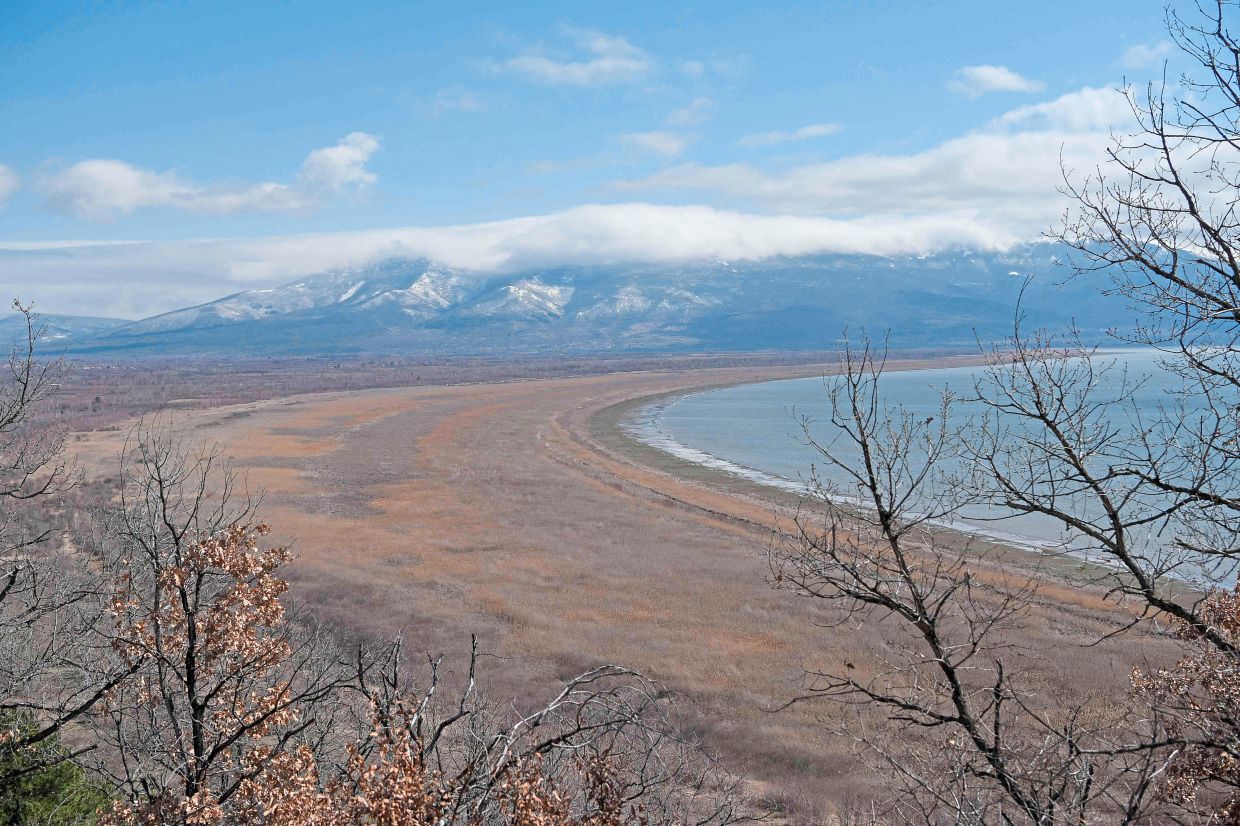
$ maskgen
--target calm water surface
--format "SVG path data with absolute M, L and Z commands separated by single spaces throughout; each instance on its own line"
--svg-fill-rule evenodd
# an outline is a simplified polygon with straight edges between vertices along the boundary
M 825 385 L 832 378 L 809 378 L 751 384 L 703 392 L 646 407 L 627 423 L 628 432 L 645 442 L 674 455 L 754 481 L 795 491 L 804 491 L 812 467 L 825 479 L 842 483 L 844 478 L 825 467 L 821 456 L 807 444 L 797 418 L 806 415 L 818 423 L 811 428 L 820 441 L 830 439 L 830 408 Z M 980 368 L 961 367 L 885 373 L 879 384 L 886 402 L 903 407 L 919 417 L 939 416 L 942 392 L 947 388 L 964 397 L 972 393 Z M 1152 410 L 1169 398 L 1179 381 L 1159 367 L 1154 351 L 1114 351 L 1098 357 L 1096 364 L 1114 364 L 1099 390 L 1100 398 L 1117 391 L 1125 372 L 1129 382 L 1143 382 L 1133 399 L 1141 410 Z M 974 506 L 953 523 L 953 527 L 987 534 L 1023 546 L 1044 548 L 1071 540 L 1053 519 L 1029 515 L 1018 515 Z M 980 412 L 977 406 L 961 405 L 956 412 L 962 422 Z M 1128 415 L 1117 409 L 1116 417 Z

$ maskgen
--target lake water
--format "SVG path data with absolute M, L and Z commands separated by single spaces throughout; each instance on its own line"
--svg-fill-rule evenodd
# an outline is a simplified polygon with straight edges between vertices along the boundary
M 843 484 L 843 476 L 827 468 L 822 457 L 807 443 L 797 418 L 806 415 L 818 423 L 811 429 L 820 440 L 830 438 L 830 405 L 824 382 L 834 381 L 830 377 L 764 382 L 702 392 L 646 406 L 625 425 L 631 435 L 670 454 L 756 482 L 803 493 L 813 467 L 822 479 Z M 942 390 L 971 395 L 980 368 L 961 367 L 884 373 L 880 385 L 884 399 L 921 417 L 939 416 Z M 1036 515 L 1014 516 L 1010 513 L 974 505 L 950 522 L 957 529 L 984 534 L 1017 545 L 1039 549 L 1061 548 L 1073 541 L 1056 520 Z M 1112 351 L 1098 356 L 1097 364 L 1114 364 L 1098 391 L 1100 398 L 1117 391 L 1123 376 L 1142 385 L 1132 398 L 1138 409 L 1154 411 L 1178 385 L 1178 380 L 1158 366 L 1154 351 Z M 979 408 L 965 403 L 956 410 L 962 420 L 979 412 Z M 1116 410 L 1117 418 L 1128 415 Z

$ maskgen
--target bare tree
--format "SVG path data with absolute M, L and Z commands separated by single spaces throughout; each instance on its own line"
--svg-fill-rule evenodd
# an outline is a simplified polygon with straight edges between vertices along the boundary
M 442 658 L 428 660 L 425 681 L 403 655 L 403 644 L 357 646 L 349 655 L 288 599 L 280 570 L 291 558 L 291 549 L 263 541 L 269 530 L 255 519 L 256 506 L 216 450 L 192 449 L 160 422 L 133 432 L 119 505 L 104 511 L 93 533 L 109 594 L 109 627 L 98 630 L 134 673 L 108 693 L 103 713 L 91 716 L 96 739 L 105 746 L 95 766 L 125 798 L 105 819 L 111 823 L 257 824 L 384 823 L 727 823 L 739 818 L 737 783 L 675 726 L 671 695 L 663 686 L 630 669 L 604 664 L 568 682 L 550 702 L 533 710 L 490 708 L 476 681 L 477 643 L 471 647 L 466 678 L 453 695 L 441 672 Z
M 37 316 L 30 307 L 14 302 L 13 307 L 23 319 L 23 332 L 13 344 L 8 359 L 8 376 L 0 395 L 0 497 L 7 502 L 29 501 L 61 493 L 73 485 L 77 477 L 65 451 L 65 428 L 46 425 L 38 427 L 34 419 L 41 405 L 56 392 L 66 369 L 63 359 L 45 360 L 37 353 L 38 345 L 45 332 Z M 46 532 L 29 535 L 15 535 L 12 530 L 16 514 L 7 510 L 0 526 L 0 539 L 10 552 L 42 542 L 49 537 Z
M 1127 375 L 1074 331 L 1026 334 L 1018 320 L 1012 340 L 990 351 L 968 404 L 975 414 L 968 426 L 958 425 L 960 399 L 946 397 L 940 414 L 928 421 L 884 405 L 879 392 L 882 358 L 867 346 L 845 353 L 845 373 L 832 387 L 829 439 L 810 434 L 834 477 L 852 480 L 848 490 L 822 482 L 816 491 L 826 519 L 800 518 L 770 553 L 774 581 L 798 594 L 831 604 L 830 620 L 876 622 L 891 630 L 883 669 L 869 674 L 847 668 L 810 671 L 802 700 L 827 697 L 863 711 L 846 728 L 894 779 L 886 820 L 933 823 L 1027 823 L 1236 822 L 1239 740 L 1234 689 L 1240 664 L 1230 600 L 1240 558 L 1240 221 L 1240 44 L 1230 31 L 1238 5 L 1221 1 L 1167 16 L 1168 29 L 1192 69 L 1174 89 L 1165 82 L 1129 95 L 1136 131 L 1114 138 L 1108 165 L 1079 183 L 1069 169 L 1066 188 L 1076 205 L 1055 237 L 1073 249 L 1076 278 L 1103 271 L 1114 278 L 1112 292 L 1143 314 L 1134 330 L 1115 334 L 1161 351 L 1161 364 L 1179 385 L 1154 409 L 1140 402 L 1144 378 Z M 1096 645 L 1125 633 L 1153 634 L 1185 651 L 1173 669 L 1134 670 L 1133 689 L 1119 714 L 1100 704 L 1048 696 L 1030 674 L 1029 662 L 1042 654 L 1019 644 L 1039 591 L 1057 575 L 1042 566 L 1025 575 L 989 559 L 986 550 L 941 530 L 968 505 L 1058 522 L 1066 538 L 1056 553 L 1075 567 L 1071 582 L 1100 586 L 1116 607 L 1114 626 Z
M 1165 729 L 1180 750 L 1171 763 L 1163 788 L 1164 794 L 1186 809 L 1206 819 L 1231 824 L 1240 819 L 1240 741 L 1237 730 L 1240 719 L 1240 686 L 1234 657 L 1221 651 L 1187 623 L 1179 623 L 1177 630 L 1184 643 L 1185 653 L 1173 667 L 1134 674 L 1134 683 L 1141 696 L 1162 712 Z M 1202 617 L 1234 644 L 1240 644 L 1240 590 L 1214 592 L 1202 609 Z
M 352 678 L 327 636 L 289 615 L 281 598 L 288 586 L 275 572 L 292 557 L 289 547 L 259 545 L 268 528 L 254 521 L 255 503 L 245 494 L 235 473 L 222 465 L 219 450 L 191 448 L 176 437 L 167 422 L 138 425 L 127 445 L 119 506 L 104 509 L 94 530 L 93 552 L 100 561 L 108 591 L 108 624 L 97 631 L 132 670 L 132 676 L 108 693 L 104 714 L 92 718 L 97 739 L 108 746 L 96 768 L 131 802 L 163 817 L 192 822 L 222 809 L 247 781 L 261 774 L 268 763 L 296 744 L 312 742 L 321 711 Z
M 803 513 L 770 550 L 771 577 L 777 586 L 831 606 L 822 621 L 840 625 L 851 622 L 877 623 L 888 629 L 881 664 L 873 671 L 852 665 L 806 672 L 806 690 L 792 701 L 829 700 L 864 713 L 847 717 L 841 731 L 858 741 L 892 783 L 882 816 L 899 822 L 1012 823 L 1049 824 L 1088 822 L 1101 815 L 1111 822 L 1135 822 L 1147 812 L 1152 776 L 1158 769 L 1147 753 L 1115 755 L 1110 748 L 1116 720 L 1101 707 L 1067 706 L 1057 698 L 1039 696 L 1028 684 L 1031 654 L 1019 642 L 1043 575 L 1005 569 L 1001 560 L 944 528 L 973 497 L 961 480 L 961 464 L 974 444 L 954 423 L 956 399 L 946 395 L 937 416 L 926 419 L 883 404 L 879 390 L 884 358 L 867 345 L 844 350 L 842 375 L 828 384 L 832 412 L 826 441 L 819 441 L 816 423 L 805 421 L 806 434 L 833 472 L 815 480 L 815 498 L 824 513 Z
M 8 359 L 8 378 L 0 392 L 0 727 L 0 787 L 94 747 L 86 742 L 73 751 L 46 747 L 100 705 L 106 694 L 128 675 L 130 669 L 108 652 L 91 648 L 91 633 L 100 620 L 101 595 L 96 578 L 82 557 L 66 550 L 39 510 L 52 508 L 58 497 L 76 484 L 79 475 L 66 455 L 64 429 L 39 418 L 42 405 L 56 392 L 66 367 L 61 359 L 45 360 L 37 353 L 44 329 L 30 307 L 13 303 L 25 323 Z
M 679 727 L 675 714 L 677 697 L 661 684 L 632 669 L 614 665 L 600 665 L 569 680 L 554 698 L 532 710 L 491 708 L 475 679 L 478 650 L 474 639 L 465 682 L 449 701 L 440 696 L 440 658 L 429 662 L 429 680 L 424 686 L 406 685 L 399 667 L 399 647 L 387 668 L 375 672 L 376 679 L 359 681 L 369 696 L 378 722 L 379 744 L 389 743 L 394 736 L 417 754 L 415 761 L 443 779 L 453 798 L 448 822 L 506 822 L 512 789 L 535 778 L 556 790 L 565 822 L 599 823 L 618 822 L 726 824 L 753 816 L 753 810 L 743 810 L 740 784 Z M 360 754 L 373 753 L 376 743 L 373 733 L 361 745 Z
M 1177 88 L 1152 84 L 1142 93 L 1126 90 L 1137 128 L 1132 134 L 1115 138 L 1108 152 L 1111 163 L 1080 182 L 1065 178 L 1076 209 L 1053 236 L 1075 251 L 1072 267 L 1078 277 L 1098 272 L 1111 276 L 1115 291 L 1143 317 L 1134 330 L 1116 333 L 1162 351 L 1164 366 L 1182 378 L 1181 397 L 1142 422 L 1138 439 L 1119 434 L 1107 439 L 1109 467 L 1089 472 L 1098 484 L 1087 483 L 1094 496 L 1122 510 L 1129 502 L 1101 496 L 1100 484 L 1121 486 L 1131 500 L 1141 500 L 1165 511 L 1175 522 L 1172 530 L 1181 559 L 1120 561 L 1153 606 L 1192 624 L 1191 608 L 1183 611 L 1157 596 L 1158 581 L 1187 563 L 1200 575 L 1223 581 L 1234 575 L 1237 552 L 1237 510 L 1240 506 L 1236 397 L 1240 384 L 1240 236 L 1236 213 L 1240 197 L 1240 47 L 1230 30 L 1238 5 L 1220 0 L 1209 7 L 1197 6 L 1191 22 L 1170 11 L 1167 21 L 1169 33 L 1192 66 Z M 1110 552 L 1122 556 L 1133 549 L 1116 547 L 1135 526 L 1111 522 Z M 1019 416 L 1053 429 L 1052 411 L 1018 410 Z M 1054 450 L 1070 462 L 1068 437 Z

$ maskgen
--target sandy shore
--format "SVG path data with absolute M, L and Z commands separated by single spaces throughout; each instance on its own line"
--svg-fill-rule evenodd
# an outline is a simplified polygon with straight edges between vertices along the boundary
M 547 694 L 558 681 L 604 661 L 636 666 L 688 695 L 700 731 L 735 769 L 755 778 L 755 788 L 805 812 L 820 811 L 866 790 L 872 780 L 820 718 L 832 709 L 802 705 L 778 714 L 768 711 L 794 695 L 803 667 L 851 662 L 862 673 L 875 668 L 886 645 L 880 628 L 821 628 L 822 608 L 774 591 L 765 581 L 765 549 L 784 505 L 760 487 L 635 444 L 618 432 L 614 422 L 643 399 L 721 385 L 819 374 L 823 366 L 633 373 L 570 379 L 318 394 L 177 415 L 177 427 L 196 440 L 220 442 L 254 488 L 266 490 L 262 514 L 282 538 L 296 543 L 292 593 L 349 634 L 405 635 L 411 649 L 441 653 L 458 663 L 472 631 L 490 653 L 484 676 L 494 698 L 522 705 Z M 1059 646 L 1062 654 L 1048 680 L 1073 685 L 1064 675 L 1089 672 L 1097 678 L 1071 691 L 1105 691 L 1125 683 L 1132 659 L 1063 645 L 1065 639 L 1082 639 L 1112 620 L 1097 594 L 1064 588 L 1048 591 L 1032 645 Z M 83 461 L 100 473 L 113 472 L 122 434 L 96 433 L 77 443 Z M 948 366 L 942 361 L 899 366 Z

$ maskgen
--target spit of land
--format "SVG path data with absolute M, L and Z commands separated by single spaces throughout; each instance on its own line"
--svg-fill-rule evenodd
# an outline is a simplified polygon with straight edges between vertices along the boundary
M 632 443 L 615 425 L 639 400 L 717 385 L 822 374 L 829 366 L 799 365 L 632 372 L 584 377 L 316 393 L 175 413 L 175 427 L 190 440 L 220 444 L 253 490 L 265 492 L 260 515 L 296 549 L 291 594 L 349 636 L 404 635 L 408 649 L 438 654 L 459 668 L 474 632 L 485 652 L 483 680 L 494 701 L 524 706 L 546 697 L 563 680 L 603 662 L 631 665 L 684 694 L 691 722 L 733 768 L 754 779 L 756 790 L 802 811 L 817 811 L 866 792 L 873 780 L 832 725 L 832 707 L 807 704 L 772 712 L 798 691 L 803 668 L 849 666 L 862 673 L 879 668 L 889 628 L 828 625 L 821 607 L 774 590 L 768 583 L 765 552 L 775 526 L 787 518 L 787 502 L 770 492 Z M 1057 653 L 1044 676 L 1047 687 L 1076 697 L 1088 691 L 1114 695 L 1140 656 L 1140 641 L 1101 649 L 1076 646 L 1115 624 L 1114 612 L 1094 589 L 1050 585 L 1040 594 L 1028 646 Z M 75 449 L 89 470 L 114 475 L 126 428 L 79 436 Z M 943 366 L 960 361 L 939 360 L 893 367 Z

